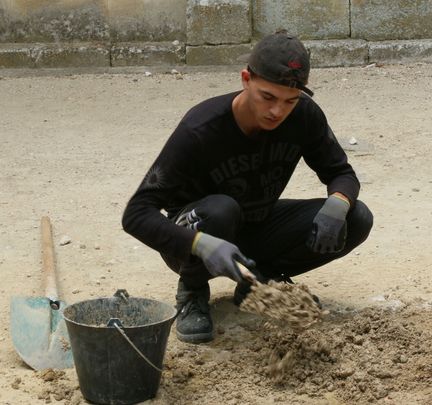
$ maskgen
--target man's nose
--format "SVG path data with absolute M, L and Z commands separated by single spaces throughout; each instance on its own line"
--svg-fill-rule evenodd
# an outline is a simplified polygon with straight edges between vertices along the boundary
M 276 103 L 271 107 L 270 112 L 274 118 L 279 118 L 281 117 L 283 113 L 283 109 L 281 104 L 280 103 Z

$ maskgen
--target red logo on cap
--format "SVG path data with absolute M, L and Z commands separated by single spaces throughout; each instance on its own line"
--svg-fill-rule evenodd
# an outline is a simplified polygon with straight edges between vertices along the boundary
M 298 61 L 289 61 L 291 62 L 287 62 L 289 63 L 287 64 L 289 68 L 294 69 L 298 69 L 302 68 L 302 66 L 300 62 Z

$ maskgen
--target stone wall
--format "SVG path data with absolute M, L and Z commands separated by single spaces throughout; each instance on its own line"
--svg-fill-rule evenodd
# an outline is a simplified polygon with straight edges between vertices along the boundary
M 171 65 L 242 64 L 255 41 L 281 27 L 304 40 L 310 52 L 314 66 L 344 66 L 359 65 L 375 62 L 395 62 L 409 60 L 432 61 L 432 0 L 0 0 L 0 67 L 106 66 L 149 65 Z

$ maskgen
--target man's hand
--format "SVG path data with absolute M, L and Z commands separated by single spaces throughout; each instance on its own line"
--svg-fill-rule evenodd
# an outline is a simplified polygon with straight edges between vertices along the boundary
M 310 235 L 306 243 L 311 250 L 316 253 L 334 253 L 339 252 L 344 248 L 346 240 L 347 232 L 346 216 L 350 207 L 349 202 L 343 198 L 331 194 L 313 220 L 313 227 Z
M 245 257 L 240 251 L 237 246 L 222 239 L 217 238 L 205 233 L 199 232 L 196 236 L 192 248 L 192 253 L 202 259 L 211 275 L 215 277 L 222 276 L 228 277 L 235 281 L 239 282 L 247 278 L 254 278 L 255 276 L 251 273 L 247 274 L 245 269 L 240 270 L 235 261 L 239 262 L 248 268 L 254 268 L 256 263 L 252 260 Z

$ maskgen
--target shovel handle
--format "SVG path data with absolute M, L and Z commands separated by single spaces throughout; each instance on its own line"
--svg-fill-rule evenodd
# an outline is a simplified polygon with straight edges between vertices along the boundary
M 52 233 L 50 218 L 44 215 L 41 220 L 42 244 L 42 253 L 43 275 L 43 281 L 45 293 L 45 296 L 50 299 L 53 303 L 58 301 L 58 294 L 57 289 L 55 272 L 54 251 Z
M 239 269 L 241 278 L 246 281 L 250 282 L 252 284 L 256 284 L 257 280 L 255 275 L 245 266 L 241 263 L 240 262 L 236 261 L 236 263 Z

